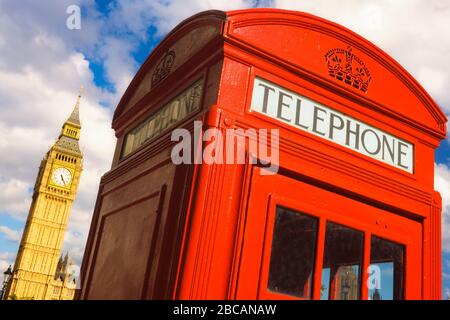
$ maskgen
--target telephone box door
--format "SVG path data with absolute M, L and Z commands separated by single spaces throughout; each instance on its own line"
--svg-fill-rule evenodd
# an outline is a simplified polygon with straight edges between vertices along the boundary
M 329 299 L 342 300 L 365 299 L 421 299 L 421 240 L 422 228 L 420 223 L 391 212 L 372 206 L 353 197 L 282 175 L 260 175 L 260 168 L 255 168 L 252 175 L 238 279 L 236 294 L 236 299 Z

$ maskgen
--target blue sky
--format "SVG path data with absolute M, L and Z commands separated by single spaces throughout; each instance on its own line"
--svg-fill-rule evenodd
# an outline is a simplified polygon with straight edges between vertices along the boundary
M 344 25 L 372 41 L 392 56 L 419 80 L 446 113 L 450 115 L 450 96 L 446 93 L 450 85 L 450 63 L 446 53 L 450 50 L 450 7 L 448 1 L 392 0 L 291 1 L 287 0 L 260 1 L 244 0 L 129 0 L 103 1 L 81 0 L 52 0 L 32 1 L 0 0 L 0 125 L 0 186 L 3 191 L 0 195 L 0 268 L 4 268 L 14 260 L 30 201 L 31 192 L 40 160 L 59 133 L 60 126 L 73 107 L 79 86 L 85 86 L 81 114 L 83 127 L 81 144 L 85 154 L 85 169 L 64 244 L 64 250 L 70 251 L 79 266 L 83 252 L 100 176 L 109 169 L 115 142 L 110 125 L 113 110 L 137 69 L 168 31 L 185 18 L 197 12 L 213 8 L 226 10 L 259 6 L 269 6 L 309 12 Z M 450 290 L 450 164 L 450 144 L 447 138 L 436 152 L 436 186 L 444 198 L 443 233 L 443 291 Z M 66 8 L 73 3 L 81 6 L 82 17 L 80 30 L 68 30 L 65 26 L 67 17 Z

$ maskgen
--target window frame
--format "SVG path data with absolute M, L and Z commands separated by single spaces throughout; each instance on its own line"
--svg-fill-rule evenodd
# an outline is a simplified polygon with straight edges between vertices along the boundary
M 363 232 L 363 263 L 361 267 L 360 300 L 367 300 L 369 291 L 366 284 L 368 278 L 367 269 L 370 264 L 370 248 L 372 235 L 404 246 L 404 299 L 420 299 L 422 294 L 421 281 L 416 272 L 411 272 L 410 269 L 415 269 L 422 273 L 421 258 L 422 246 L 421 242 L 422 226 L 419 222 L 345 196 L 284 175 L 262 176 L 256 171 L 251 182 L 243 249 L 236 294 L 237 298 L 250 298 L 253 291 L 257 299 L 265 299 L 304 300 L 300 298 L 270 291 L 267 287 L 276 208 L 280 206 L 318 219 L 318 226 L 312 288 L 312 300 L 319 300 L 322 274 L 326 224 L 329 221 Z M 250 288 L 252 281 L 257 283 L 256 292 Z M 360 214 L 355 214 L 355 210 L 363 210 Z M 257 252 L 261 253 L 260 257 L 256 256 Z M 308 195 L 303 199 L 301 195 Z

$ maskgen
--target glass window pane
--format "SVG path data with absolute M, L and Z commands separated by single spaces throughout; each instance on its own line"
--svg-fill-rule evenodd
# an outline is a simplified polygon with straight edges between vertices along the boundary
M 330 268 L 323 268 L 322 271 L 322 276 L 320 292 L 320 299 L 323 300 L 328 300 L 329 298 L 329 289 L 327 284 L 329 284 L 330 278 Z
M 269 272 L 268 289 L 275 292 L 294 296 L 307 299 L 310 299 L 312 294 L 312 277 L 314 268 L 314 264 L 318 222 L 315 218 L 286 209 L 277 206 L 274 227 Z
M 403 299 L 404 287 L 404 246 L 376 237 L 371 237 L 371 258 L 368 278 L 369 292 L 369 300 L 398 300 Z
M 361 283 L 361 271 L 363 252 L 363 233 L 335 223 L 327 222 L 325 240 L 324 258 L 323 263 L 321 293 L 321 299 L 340 300 L 354 300 L 359 299 Z

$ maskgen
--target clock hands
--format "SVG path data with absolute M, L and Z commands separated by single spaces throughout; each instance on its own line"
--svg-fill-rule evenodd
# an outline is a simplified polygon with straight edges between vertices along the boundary
M 53 176 L 53 180 L 56 185 L 63 186 L 68 186 L 71 182 L 72 178 L 70 173 L 69 170 L 68 170 L 64 168 L 58 168 L 54 170 Z

